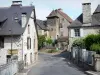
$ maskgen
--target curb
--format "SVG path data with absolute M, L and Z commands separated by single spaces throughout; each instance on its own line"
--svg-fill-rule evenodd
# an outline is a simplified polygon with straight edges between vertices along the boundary
M 14 75 L 27 75 L 31 68 L 37 64 L 39 62 L 34 62 L 34 63 L 25 68 L 26 69 L 28 69 L 28 71 L 24 73 L 17 73 Z
M 84 71 L 87 73 L 85 74 L 92 75 L 100 75 L 100 72 L 88 71 Z

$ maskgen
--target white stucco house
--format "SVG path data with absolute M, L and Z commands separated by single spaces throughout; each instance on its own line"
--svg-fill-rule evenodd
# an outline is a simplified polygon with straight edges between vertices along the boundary
M 10 55 L 15 56 L 19 57 L 18 58 L 18 61 L 22 61 L 23 59 L 25 66 L 35 62 L 37 60 L 38 54 L 38 44 L 37 33 L 36 26 L 35 21 L 36 23 L 35 7 L 33 6 L 22 6 L 22 1 L 13 1 L 11 6 L 9 7 L 1 7 L 0 10 L 0 65 L 5 64 L 9 61 L 7 60 L 12 56 Z
M 98 5 L 98 6 L 94 12 L 95 13 L 91 14 L 91 3 L 89 2 L 86 2 L 82 3 L 82 14 L 80 14 L 78 18 L 74 21 L 73 21 L 69 27 L 68 26 L 69 32 L 69 52 L 71 50 L 72 44 L 75 39 L 80 38 L 86 37 L 87 35 L 92 34 L 98 34 L 100 31 L 100 5 Z

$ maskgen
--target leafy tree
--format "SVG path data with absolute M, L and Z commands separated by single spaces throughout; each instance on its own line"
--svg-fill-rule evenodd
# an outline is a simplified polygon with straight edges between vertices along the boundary
M 45 35 L 39 35 L 38 38 L 38 45 L 39 49 L 43 47 L 46 40 Z
M 53 42 L 51 38 L 47 38 L 46 41 L 46 43 L 50 45 L 50 44 L 54 43 Z

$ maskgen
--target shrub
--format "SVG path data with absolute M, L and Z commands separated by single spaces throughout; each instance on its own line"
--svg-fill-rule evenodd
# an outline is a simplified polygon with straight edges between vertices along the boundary
M 53 42 L 51 38 L 47 38 L 46 41 L 46 43 L 50 45 L 50 44 L 54 43 Z
M 49 50 L 46 52 L 51 53 L 59 52 L 56 50 Z
M 89 35 L 84 39 L 86 49 L 88 50 L 92 50 L 90 49 L 91 45 L 96 44 L 100 44 L 100 34 L 95 35 L 93 34 Z
M 88 35 L 84 40 L 85 46 L 87 50 L 90 50 L 90 46 L 94 43 L 96 43 L 96 39 L 95 41 L 96 37 L 96 35 L 90 34 L 92 35 Z
M 91 50 L 96 52 L 96 53 L 100 54 L 100 44 L 92 44 L 90 47 Z
M 39 49 L 44 46 L 44 41 L 45 43 L 46 39 L 44 35 L 39 35 L 38 38 L 38 45 Z
M 73 42 L 72 46 L 74 47 L 78 47 L 83 48 L 85 47 L 84 40 L 83 38 L 79 38 L 81 39 L 77 39 Z

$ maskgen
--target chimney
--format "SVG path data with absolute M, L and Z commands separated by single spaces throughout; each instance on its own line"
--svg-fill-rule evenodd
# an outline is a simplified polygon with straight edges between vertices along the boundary
M 12 1 L 12 6 L 22 6 L 22 1 Z
M 60 11 L 64 11 L 60 8 L 58 10 Z
M 83 12 L 83 24 L 87 24 L 91 23 L 92 20 L 91 15 L 91 4 L 90 0 L 84 0 L 83 4 L 82 2 Z

